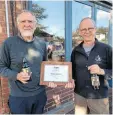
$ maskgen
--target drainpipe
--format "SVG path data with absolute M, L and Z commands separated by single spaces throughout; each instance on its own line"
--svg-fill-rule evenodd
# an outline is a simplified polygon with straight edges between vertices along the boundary
M 32 1 L 31 0 L 27 2 L 27 8 L 25 9 L 32 11 Z
M 5 11 L 6 19 L 6 26 L 7 32 L 7 36 L 8 38 L 10 34 L 9 33 L 9 25 L 8 12 L 8 5 L 7 0 L 5 0 L 5 5 L 6 13 Z
M 109 27 L 108 31 L 109 29 L 108 34 L 108 44 L 112 46 L 112 30 L 113 32 L 112 27 L 113 23 L 112 18 L 112 10 L 110 13 L 109 26 Z
M 66 61 L 70 61 L 71 57 L 70 59 L 71 56 L 72 46 L 72 1 L 65 1 L 65 59 Z

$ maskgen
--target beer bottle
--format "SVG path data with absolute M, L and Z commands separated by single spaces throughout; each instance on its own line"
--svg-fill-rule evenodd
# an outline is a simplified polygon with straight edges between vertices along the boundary
M 99 89 L 100 84 L 99 77 L 97 74 L 92 74 L 91 77 L 91 81 L 92 85 L 94 88 L 95 89 Z
M 23 72 L 27 72 L 29 76 L 30 74 L 31 75 L 31 70 L 29 64 L 27 62 L 26 58 L 23 58 L 23 62 L 22 69 Z M 31 81 L 31 77 L 30 75 L 30 78 L 28 81 Z

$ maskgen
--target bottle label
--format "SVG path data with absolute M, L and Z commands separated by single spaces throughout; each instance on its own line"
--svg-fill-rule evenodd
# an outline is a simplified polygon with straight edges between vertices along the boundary
M 29 68 L 23 68 L 22 71 L 25 72 L 29 73 Z
M 98 75 L 92 75 L 91 80 L 92 85 L 94 88 L 95 89 L 99 89 L 100 84 L 99 77 Z
M 29 68 L 23 68 L 22 71 L 28 73 L 30 75 L 30 79 L 26 81 L 31 81 L 32 80 L 31 77 L 31 72 Z

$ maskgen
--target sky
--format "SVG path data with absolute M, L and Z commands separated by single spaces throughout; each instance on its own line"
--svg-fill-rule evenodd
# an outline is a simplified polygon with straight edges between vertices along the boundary
M 65 27 L 65 9 L 64 5 L 65 5 L 64 1 L 46 1 L 36 0 L 38 1 L 33 1 L 33 3 L 37 4 L 43 8 L 46 9 L 44 13 L 45 14 L 46 14 L 49 16 L 45 19 L 40 21 L 41 24 L 47 27 L 46 31 L 51 34 L 62 37 L 64 37 L 65 33 L 64 31 Z M 73 1 L 72 4 L 72 31 L 76 31 L 76 28 L 77 30 L 79 24 L 82 19 L 82 18 L 87 17 L 91 17 L 91 7 L 87 5 L 86 5 L 76 2 Z M 97 12 L 97 27 L 108 27 L 109 25 L 109 13 L 106 12 L 98 9 Z

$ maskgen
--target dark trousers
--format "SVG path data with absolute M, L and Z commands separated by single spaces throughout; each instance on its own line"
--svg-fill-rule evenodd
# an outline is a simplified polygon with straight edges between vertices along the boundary
M 41 92 L 40 94 L 34 96 L 26 97 L 19 97 L 9 96 L 9 107 L 12 114 L 42 114 L 44 109 L 44 107 L 46 103 L 47 99 L 46 94 L 45 92 Z

